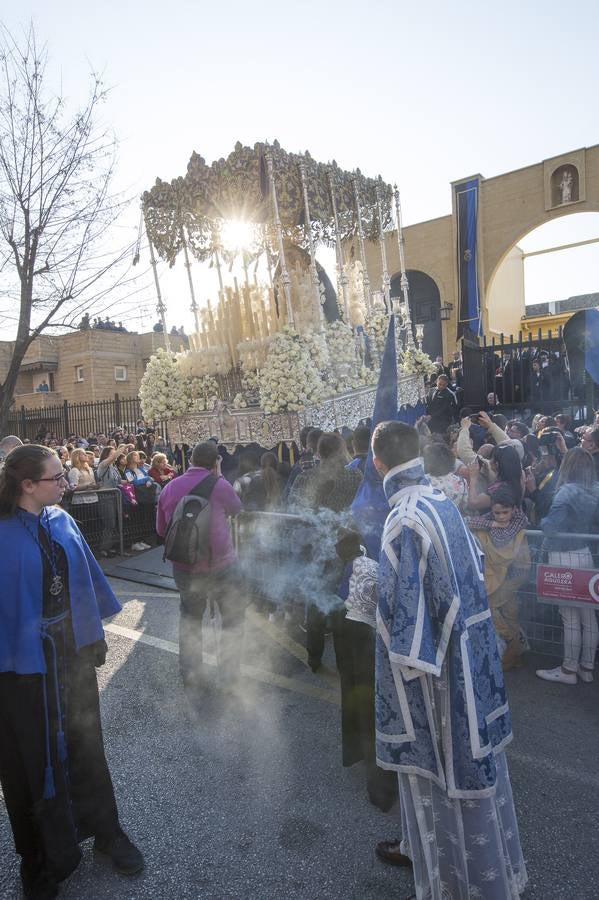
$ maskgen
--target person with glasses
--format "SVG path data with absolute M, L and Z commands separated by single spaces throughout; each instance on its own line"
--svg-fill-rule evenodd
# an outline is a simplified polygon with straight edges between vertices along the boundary
M 12 830 L 15 848 L 21 859 L 20 875 L 26 900 L 56 897 L 59 883 L 70 875 L 82 857 L 79 842 L 94 836 L 96 853 L 106 855 L 120 874 L 134 874 L 143 868 L 143 856 L 120 827 L 112 781 L 105 757 L 95 668 L 104 664 L 107 650 L 101 619 L 114 615 L 121 607 L 72 517 L 59 507 L 66 485 L 62 465 L 55 451 L 37 444 L 17 448 L 8 455 L 0 479 L 0 541 L 12 551 L 0 555 L 0 578 L 4 588 L 0 596 L 0 781 Z

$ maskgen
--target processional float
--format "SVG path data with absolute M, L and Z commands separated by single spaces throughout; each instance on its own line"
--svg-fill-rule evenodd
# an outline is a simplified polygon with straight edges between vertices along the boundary
M 142 211 L 149 243 L 161 318 L 166 333 L 165 310 L 157 274 L 156 255 L 171 266 L 183 255 L 195 325 L 188 352 L 178 356 L 178 365 L 198 387 L 201 399 L 173 423 L 180 439 L 192 442 L 216 435 L 226 443 L 256 442 L 272 445 L 281 440 L 295 440 L 306 423 L 329 430 L 345 425 L 352 427 L 371 414 L 389 315 L 395 315 L 403 372 L 398 379 L 398 405 L 415 404 L 422 395 L 427 359 L 421 350 L 422 326 L 416 326 L 416 346 L 410 311 L 404 255 L 399 191 L 378 179 L 317 162 L 308 154 L 289 154 L 276 142 L 244 147 L 239 142 L 229 157 L 210 164 L 194 152 L 184 176 L 167 183 L 160 180 L 142 198 Z M 198 305 L 192 272 L 192 261 L 210 266 L 217 274 L 217 298 Z M 392 298 L 384 234 L 395 229 L 399 247 L 401 298 Z M 383 275 L 380 288 L 374 289 L 367 268 L 366 241 L 379 243 Z M 335 248 L 336 290 L 316 259 L 317 246 Z M 244 223 L 243 241 L 225 240 L 232 223 Z

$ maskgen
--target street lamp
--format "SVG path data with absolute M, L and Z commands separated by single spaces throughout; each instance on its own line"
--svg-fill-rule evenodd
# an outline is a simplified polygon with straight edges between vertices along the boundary
M 453 304 L 446 302 L 440 306 L 440 317 L 441 321 L 449 321 L 451 318 L 451 313 L 453 309 Z

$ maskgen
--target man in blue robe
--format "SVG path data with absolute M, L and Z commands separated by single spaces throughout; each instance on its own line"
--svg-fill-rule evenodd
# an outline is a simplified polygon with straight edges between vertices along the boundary
M 485 590 L 482 556 L 454 503 L 431 486 L 423 471 L 417 431 L 401 422 L 383 422 L 376 427 L 372 442 L 374 464 L 384 480 L 384 490 L 391 510 L 385 522 L 380 559 L 378 607 L 376 613 L 376 712 L 377 762 L 380 767 L 398 772 L 403 832 L 401 851 L 412 860 L 417 899 L 517 898 L 527 882 L 504 750 L 513 735 L 496 640 Z

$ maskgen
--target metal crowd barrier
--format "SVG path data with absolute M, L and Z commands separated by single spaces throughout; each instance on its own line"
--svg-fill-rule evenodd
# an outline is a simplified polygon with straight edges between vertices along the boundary
M 560 552 L 559 565 L 550 565 L 555 560 L 543 547 L 542 531 L 528 530 L 527 535 L 531 561 L 527 576 L 517 591 L 520 625 L 531 651 L 560 661 L 563 653 L 562 622 L 559 610 L 560 603 L 599 610 L 599 535 L 560 534 L 555 536 L 558 540 L 584 542 L 591 552 L 584 557 L 576 550 Z M 303 600 L 314 586 L 311 559 L 318 552 L 322 533 L 309 518 L 287 513 L 243 512 L 232 523 L 233 539 L 249 590 L 276 601 Z
M 133 544 L 140 541 L 150 541 L 153 545 L 156 541 L 156 505 L 154 491 L 150 496 L 149 489 L 141 487 L 136 492 L 137 504 L 133 505 L 126 502 L 122 503 L 123 515 L 123 533 L 125 546 L 129 547 Z M 144 494 L 142 491 L 149 492 Z
M 562 533 L 551 537 L 564 542 L 564 548 L 572 541 L 583 543 L 590 550 L 590 555 L 577 550 L 560 550 L 558 559 L 543 548 L 543 532 L 529 529 L 526 533 L 531 559 L 529 577 L 518 591 L 520 624 L 533 651 L 560 661 L 563 655 L 563 628 L 559 608 L 560 604 L 599 611 L 599 534 Z
M 96 487 L 88 493 L 96 494 L 98 498 L 97 502 L 87 503 L 74 503 L 73 500 L 79 492 L 66 493 L 61 505 L 67 510 L 77 523 L 91 549 L 95 553 L 112 549 L 118 544 L 118 552 L 122 555 L 124 551 L 123 516 L 122 492 L 117 488 Z M 79 495 L 84 497 L 84 491 Z

